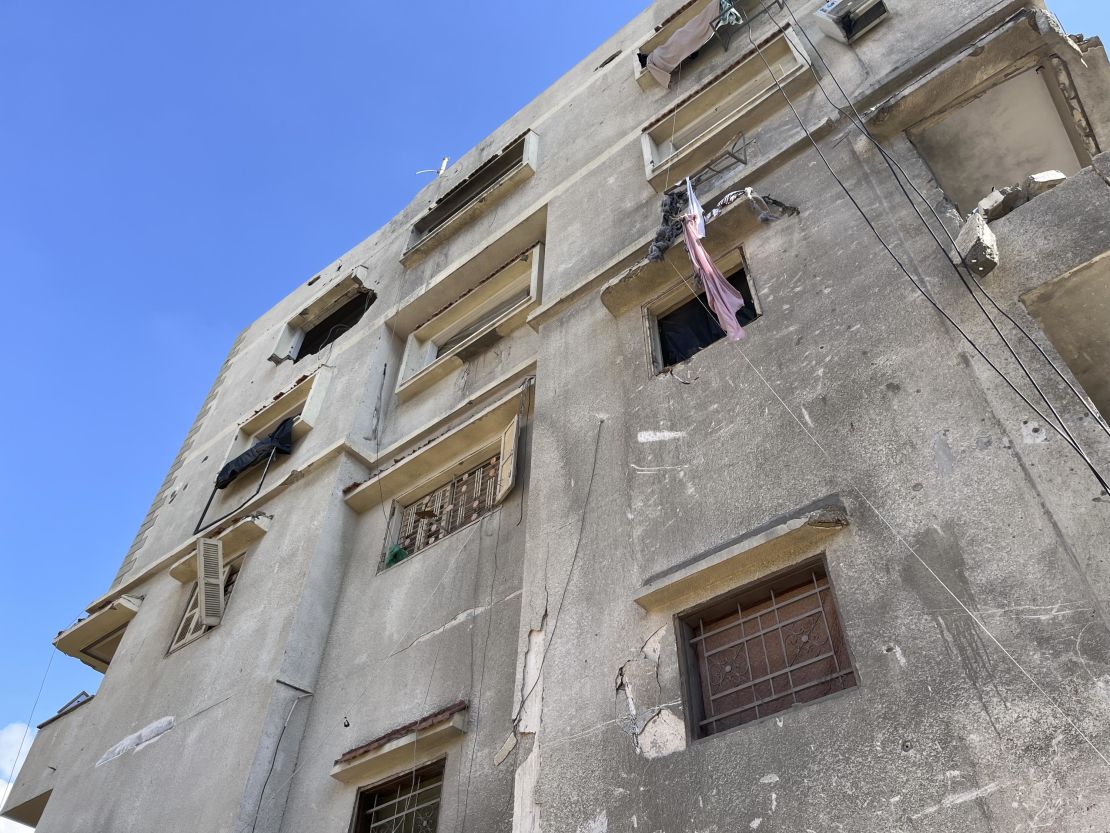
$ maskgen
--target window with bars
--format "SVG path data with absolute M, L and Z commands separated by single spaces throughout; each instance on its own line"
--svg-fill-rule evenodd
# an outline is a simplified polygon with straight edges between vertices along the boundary
M 693 737 L 706 737 L 855 686 L 857 682 L 823 558 L 780 577 L 749 587 L 682 618 L 686 655 L 688 704 Z
M 437 833 L 439 810 L 443 781 L 444 761 L 439 762 L 404 775 L 386 784 L 361 791 L 357 800 L 353 833 Z
M 199 602 L 199 583 L 194 583 L 183 617 L 172 641 L 168 652 L 171 653 L 194 641 L 215 627 L 203 624 L 200 617 Z M 241 564 L 237 563 L 224 568 L 224 605 L 225 611 L 230 596 L 235 585 Z
M 422 550 L 452 533 L 478 520 L 495 509 L 498 501 L 501 454 L 496 453 L 482 463 L 400 510 L 400 532 L 396 544 L 388 551 L 383 567 L 389 567 Z

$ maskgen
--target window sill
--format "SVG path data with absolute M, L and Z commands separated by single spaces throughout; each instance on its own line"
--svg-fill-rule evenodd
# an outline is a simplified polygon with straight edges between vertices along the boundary
M 494 332 L 500 337 L 506 337 L 525 324 L 529 315 L 538 305 L 538 301 L 532 297 L 525 299 L 487 326 L 443 355 L 439 356 L 430 364 L 398 383 L 395 393 L 400 400 L 407 401 L 463 367 L 470 352 Z
M 404 458 L 376 476 L 358 485 L 346 494 L 345 501 L 355 512 L 362 513 L 382 503 L 392 500 L 402 500 L 418 491 L 432 488 L 478 463 L 500 439 L 506 428 L 518 414 L 521 406 L 521 392 L 515 391 L 509 396 L 482 411 L 472 419 Z
M 402 734 L 390 733 L 360 749 L 351 750 L 337 760 L 330 774 L 332 778 L 346 784 L 371 784 L 404 771 L 420 767 L 442 756 L 453 742 L 466 733 L 468 726 L 468 710 L 465 703 L 460 703 L 441 712 L 442 718 L 434 715 L 424 719 L 401 729 Z
M 849 525 L 847 511 L 838 496 L 830 496 L 788 515 L 774 519 L 761 527 L 648 578 L 634 601 L 647 612 L 672 611 L 716 596 L 810 557 L 828 538 Z
M 412 230 L 413 239 L 401 256 L 400 261 L 406 267 L 417 263 L 460 228 L 481 214 L 534 174 L 538 160 L 538 135 L 529 130 L 522 138 L 523 144 L 521 161 L 513 168 L 483 190 L 465 205 L 441 223 L 421 236 L 416 231 L 415 224 Z M 417 224 L 436 209 L 434 204 L 421 217 Z M 474 171 L 476 175 L 483 167 L 494 160 L 489 160 Z
M 730 139 L 741 133 L 753 135 L 756 127 L 772 113 L 783 106 L 777 85 L 767 72 L 764 57 L 775 67 L 774 77 L 787 93 L 812 77 L 808 58 L 788 26 L 784 34 L 777 34 L 759 45 L 760 53 L 753 50 L 664 113 L 643 129 L 641 138 L 647 179 L 658 193 L 665 191 L 668 182 L 674 183 L 703 169 L 717 158 Z M 683 137 L 677 150 L 669 146 L 679 135 Z M 720 117 L 710 121 L 718 112 L 724 112 Z
M 269 515 L 255 514 L 235 522 L 217 535 L 207 531 L 202 537 L 210 538 L 215 537 L 222 542 L 226 561 L 230 563 L 250 545 L 261 538 L 269 530 L 271 519 Z M 197 580 L 196 547 L 196 538 L 191 543 L 191 551 L 175 563 L 169 570 L 171 577 L 183 584 L 191 584 Z
M 91 654 L 89 650 L 115 633 L 123 631 L 138 612 L 142 599 L 125 595 L 114 600 L 105 607 L 60 633 L 53 641 L 55 646 L 60 652 L 77 659 L 92 668 L 103 673 L 108 667 L 116 647 L 104 648 L 108 656 Z

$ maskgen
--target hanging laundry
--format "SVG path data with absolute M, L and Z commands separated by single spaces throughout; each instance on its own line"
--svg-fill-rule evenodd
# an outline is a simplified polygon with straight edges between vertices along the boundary
M 728 341 L 739 341 L 745 337 L 745 333 L 737 318 L 737 313 L 746 305 L 742 295 L 724 278 L 702 243 L 698 233 L 698 218 L 692 213 L 686 213 L 683 218 L 682 223 L 686 246 L 696 274 L 704 288 L 709 306 L 715 313 Z
M 222 490 L 231 484 L 239 475 L 270 457 L 272 453 L 291 454 L 293 449 L 293 433 L 294 417 L 289 417 L 281 422 L 269 435 L 224 465 L 217 475 L 216 488 Z
M 704 210 L 696 195 L 691 178 L 687 176 L 686 181 L 686 190 L 688 206 L 688 213 L 692 213 L 695 217 L 697 221 L 697 230 L 699 239 L 704 239 L 706 235 L 706 219 Z
M 664 195 L 662 202 L 662 222 L 649 248 L 647 259 L 653 262 L 663 261 L 666 252 L 682 237 L 682 218 L 688 206 L 688 198 L 685 192 L 677 192 Z
M 672 72 L 684 61 L 708 42 L 711 38 L 721 17 L 721 0 L 709 0 L 703 11 L 698 14 L 676 32 L 663 44 L 655 49 L 647 56 L 645 68 L 662 87 L 669 87 Z
M 760 222 L 767 224 L 778 221 L 784 217 L 798 215 L 800 212 L 798 208 L 788 205 L 768 196 L 759 196 L 751 187 L 731 192 L 722 198 L 714 209 L 705 216 L 706 221 L 711 221 L 721 214 L 726 207 L 740 200 L 746 200 L 751 208 L 756 214 Z

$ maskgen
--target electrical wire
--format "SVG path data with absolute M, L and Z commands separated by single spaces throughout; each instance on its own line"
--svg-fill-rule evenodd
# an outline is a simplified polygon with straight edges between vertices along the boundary
M 789 415 L 794 420 L 822 454 L 831 468 L 842 473 L 848 485 L 889 530 L 896 539 L 921 565 L 940 586 L 1031 683 L 1104 763 L 1110 768 L 1110 760 L 1081 729 L 1070 715 L 995 636 L 981 619 L 959 597 L 935 571 L 897 531 L 893 525 L 871 501 L 851 477 L 846 474 L 846 467 L 838 466 L 824 446 L 804 424 L 749 358 L 738 344 L 736 349 L 746 363 Z M 715 314 L 701 299 L 700 293 L 672 262 L 672 267 L 710 316 Z
M 11 781 L 4 792 L 3 798 L 0 802 L 0 809 L 5 805 L 15 784 L 17 769 L 20 765 L 20 758 L 29 735 L 35 712 L 38 707 L 53 661 L 57 648 L 52 646 L 47 666 L 36 695 L 18 747 L 9 770 Z
M 1110 427 L 1082 392 L 1078 390 L 1036 340 L 983 286 L 978 276 L 968 263 L 967 258 L 958 251 L 957 242 L 934 207 L 911 178 L 899 161 L 883 147 L 870 131 L 854 103 L 837 78 L 831 67 L 798 19 L 787 1 L 781 0 L 781 5 L 789 14 L 795 26 L 823 65 L 833 83 L 851 110 L 850 115 L 832 100 L 814 66 L 810 63 L 809 68 L 822 95 L 831 106 L 848 119 L 879 152 L 907 201 L 965 287 L 1038 393 L 1051 410 L 1071 439 L 1078 445 L 1063 419 L 1053 406 L 1050 400 L 1032 377 L 1030 372 L 982 305 L 968 281 L 968 276 L 995 310 L 1006 318 L 1035 349 L 1100 427 L 1110 437 Z M 966 270 L 967 278 L 948 257 L 948 251 L 921 212 L 906 189 L 907 185 L 928 209 L 960 258 L 960 265 Z M 766 14 L 781 33 L 786 31 L 773 15 L 765 2 L 761 0 Z
M 543 669 L 556 633 L 561 613 L 581 547 L 596 470 L 602 427 L 605 422 L 605 418 L 599 418 L 587 490 L 583 505 L 579 531 L 574 551 L 560 597 L 545 644 L 543 653 L 532 685 L 521 699 L 520 704 L 512 719 L 513 731 L 516 732 L 520 717 L 532 694 L 542 678 Z
M 796 120 L 830 174 L 884 249 L 911 283 L 945 320 L 949 322 L 980 357 L 1030 409 L 1057 432 L 1082 458 L 1103 489 L 1110 493 L 1110 487 L 1082 450 L 1034 404 L 1028 398 L 983 350 L 958 322 L 930 295 L 909 270 L 887 242 L 856 198 L 834 169 L 805 123 L 762 50 L 755 41 L 749 25 L 748 39 L 766 68 L 778 91 L 783 97 Z

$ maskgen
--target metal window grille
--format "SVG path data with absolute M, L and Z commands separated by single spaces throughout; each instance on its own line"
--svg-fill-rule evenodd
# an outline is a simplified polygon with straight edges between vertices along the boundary
M 194 583 L 183 617 L 169 648 L 170 653 L 190 643 L 216 626 L 206 626 L 200 621 L 199 612 L 199 584 Z M 225 611 L 239 572 L 239 565 L 225 566 L 224 577 L 224 605 Z
M 439 807 L 443 782 L 443 761 L 405 775 L 386 785 L 361 792 L 356 805 L 356 818 L 353 833 L 435 833 L 438 827 Z
M 398 544 L 407 558 L 463 527 L 475 522 L 495 508 L 500 454 L 495 454 L 490 459 L 401 510 L 401 522 Z
M 685 619 L 691 659 L 696 663 L 696 687 L 700 696 L 700 709 L 696 708 L 695 736 L 706 737 L 857 685 L 824 563 L 815 563 L 784 577 L 752 588 Z

